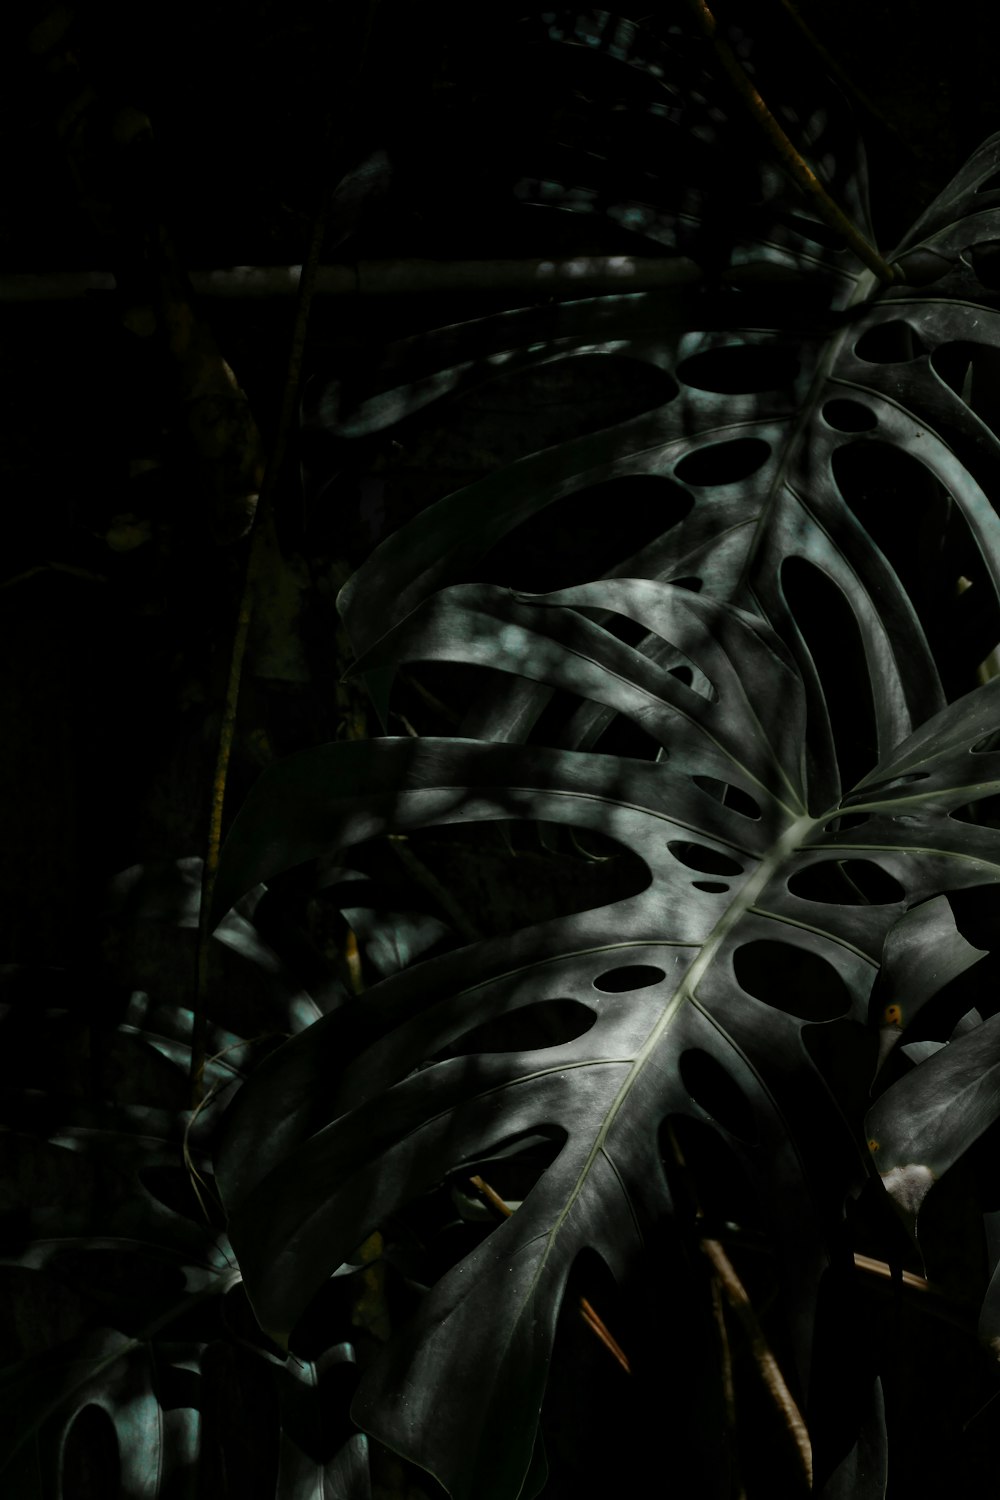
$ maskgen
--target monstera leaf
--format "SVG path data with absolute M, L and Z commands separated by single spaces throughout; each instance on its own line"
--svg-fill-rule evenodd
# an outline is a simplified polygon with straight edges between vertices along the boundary
M 793 287 L 762 292 L 708 286 L 670 298 L 647 293 L 520 310 L 417 337 L 390 349 L 379 369 L 359 368 L 313 391 L 306 425 L 334 436 L 340 466 L 350 465 L 351 442 L 391 431 L 407 446 L 433 403 L 508 382 L 514 370 L 541 378 L 602 363 L 609 389 L 643 372 L 641 411 L 534 453 L 440 499 L 379 545 L 341 593 L 341 609 L 359 655 L 439 587 L 482 578 L 525 588 L 526 560 L 548 547 L 549 573 L 561 573 L 559 539 L 580 515 L 614 514 L 618 524 L 597 530 L 591 559 L 574 584 L 598 572 L 679 582 L 763 612 L 795 654 L 808 694 L 812 775 L 827 767 L 826 801 L 838 795 L 830 743 L 832 709 L 822 636 L 836 630 L 856 667 L 852 736 L 872 741 L 845 770 L 848 785 L 907 734 L 973 682 L 969 669 L 997 643 L 1000 525 L 990 499 L 1000 477 L 995 421 L 996 247 L 1000 240 L 996 187 L 1000 139 L 983 145 L 894 254 L 895 280 L 886 290 L 842 248 L 835 281 L 818 271 L 819 299 L 804 302 Z M 518 688 L 469 710 L 464 728 L 477 738 L 525 738 L 548 699 L 541 690 Z M 775 249 L 764 240 L 752 250 L 755 265 L 774 266 Z M 379 482 L 392 488 L 392 462 Z
M 560 1315 L 582 1266 L 624 1289 L 652 1285 L 651 1261 L 685 1267 L 664 1331 L 700 1282 L 674 1242 L 695 1248 L 705 1229 L 752 1243 L 772 1267 L 770 1337 L 813 1434 L 816 1486 L 830 1500 L 883 1495 L 886 1433 L 873 1372 L 851 1356 L 855 1328 L 828 1310 L 845 1304 L 845 1200 L 870 1179 L 869 1134 L 889 1186 L 923 1187 L 991 1120 L 992 1024 L 967 1015 L 945 1046 L 900 1079 L 928 1043 L 901 1041 L 909 1018 L 980 958 L 956 927 L 948 893 L 997 881 L 1000 861 L 984 806 L 998 784 L 996 684 L 970 690 L 1000 635 L 1000 469 L 994 391 L 1000 137 L 986 143 L 895 252 L 887 285 L 797 207 L 715 79 L 709 49 L 678 27 L 660 42 L 606 13 L 547 12 L 531 33 L 541 58 L 556 47 L 572 97 L 521 196 L 532 204 L 602 214 L 693 264 L 700 286 L 516 310 L 410 339 L 312 390 L 305 409 L 316 499 L 353 470 L 402 521 L 344 587 L 339 606 L 384 723 L 402 672 L 461 669 L 457 736 L 326 745 L 267 771 L 237 818 L 219 871 L 218 915 L 247 889 L 309 860 L 339 861 L 364 841 L 449 824 L 525 820 L 638 856 L 648 883 L 620 899 L 411 963 L 310 1027 L 268 1059 L 229 1109 L 215 1164 L 233 1243 L 260 1326 L 280 1345 L 372 1231 L 428 1219 L 443 1198 L 469 1218 L 469 1180 L 511 1182 L 509 1218 L 466 1225 L 445 1251 L 404 1262 L 414 1303 L 364 1373 L 353 1411 L 359 1426 L 439 1479 L 457 1500 L 532 1495 L 542 1481 L 537 1427 Z M 417 511 L 401 476 L 438 443 L 455 469 L 439 408 L 459 425 L 473 399 L 516 410 L 515 377 L 532 383 L 510 446 L 480 444 L 479 478 Z M 863 164 L 838 101 L 770 91 L 771 107 L 836 198 L 869 239 Z M 679 152 L 632 153 L 622 178 L 591 133 L 614 116 L 616 130 L 678 141 Z M 559 430 L 545 397 L 572 409 L 572 371 L 582 371 L 587 413 Z M 730 37 L 757 83 L 768 71 L 743 38 Z M 695 1372 L 712 1358 L 695 1338 L 676 1357 Z M 893 1081 L 863 1125 L 873 1076 Z M 698 1493 L 727 1492 L 709 1461 Z
M 451 953 L 379 984 L 362 1003 L 325 1018 L 272 1056 L 231 1108 L 216 1165 L 236 1251 L 259 1322 L 278 1341 L 286 1339 L 314 1295 L 363 1238 L 413 1198 L 443 1182 L 459 1182 L 505 1152 L 547 1138 L 551 1156 L 516 1212 L 440 1278 L 364 1379 L 353 1411 L 364 1428 L 435 1474 L 455 1496 L 516 1496 L 529 1466 L 557 1315 L 571 1269 L 583 1251 L 596 1251 L 619 1282 L 637 1274 L 645 1241 L 671 1214 L 672 1190 L 661 1130 L 671 1117 L 700 1119 L 738 1160 L 761 1208 L 761 1227 L 781 1269 L 780 1294 L 798 1390 L 808 1393 L 817 1287 L 838 1232 L 843 1196 L 863 1178 L 863 1142 L 843 1126 L 812 1054 L 815 1034 L 834 1027 L 861 1038 L 885 937 L 905 909 L 949 890 L 998 878 L 995 833 L 952 815 L 1000 782 L 1000 756 L 977 747 L 995 726 L 1000 686 L 990 683 L 946 709 L 901 743 L 841 802 L 824 803 L 808 780 L 802 754 L 808 693 L 787 649 L 760 617 L 654 580 L 609 579 L 535 599 L 471 585 L 443 592 L 361 666 L 398 661 L 408 640 L 415 655 L 489 661 L 633 717 L 663 746 L 663 760 L 645 762 L 587 752 L 457 740 L 330 745 L 295 757 L 264 775 L 235 824 L 220 873 L 220 911 L 256 880 L 375 835 L 458 821 L 527 817 L 595 831 L 640 854 L 650 873 L 647 889 L 621 902 Z M 626 619 L 670 648 L 661 665 L 580 612 Z M 545 1038 L 545 1015 L 572 1000 L 571 1034 Z M 698 693 L 671 670 L 677 658 L 690 662 L 705 687 Z M 500 1456 L 489 1438 L 499 1423 L 507 1436 Z

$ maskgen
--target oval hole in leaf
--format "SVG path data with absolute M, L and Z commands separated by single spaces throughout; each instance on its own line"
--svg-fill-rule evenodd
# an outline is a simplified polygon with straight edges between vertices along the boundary
M 865 332 L 856 343 L 854 352 L 860 358 L 868 362 L 877 364 L 906 362 L 914 359 L 927 351 L 919 335 L 911 325 L 900 319 L 878 324 Z
M 706 881 L 694 881 L 692 884 L 693 888 L 707 893 L 716 894 L 727 892 L 731 887 L 724 882 Z
M 857 400 L 837 399 L 826 402 L 822 409 L 822 414 L 826 422 L 835 430 L 848 433 L 857 433 L 875 429 L 878 420 L 872 409 Z
M 102 1497 L 119 1495 L 121 1474 L 118 1439 L 113 1421 L 105 1409 L 90 1403 L 81 1409 L 74 1419 L 66 1436 L 63 1455 L 61 1495 L 67 1500 L 98 1500 Z M 150 1462 L 155 1464 L 155 1456 L 150 1454 Z
M 673 856 L 686 867 L 704 873 L 718 875 L 736 875 L 742 873 L 743 866 L 731 857 L 708 846 L 690 841 L 673 840 L 668 842 L 667 846 Z
M 488 552 L 476 571 L 484 580 L 532 592 L 547 592 L 585 582 L 606 573 L 612 566 L 622 563 L 684 520 L 694 503 L 691 495 L 665 476 L 640 474 L 621 476 L 559 497 L 509 532 Z
M 989 732 L 976 741 L 970 748 L 972 753 L 992 753 L 1000 748 L 1000 730 Z
M 1000 795 L 994 795 L 952 810 L 949 815 L 954 820 L 986 827 L 1000 827 Z
M 717 702 L 719 697 L 713 685 L 701 670 L 686 664 L 681 664 L 668 669 L 667 673 L 699 696 L 710 702 Z
M 624 993 L 650 987 L 660 982 L 665 976 L 665 971 L 654 965 L 634 964 L 614 968 L 598 976 L 593 982 L 595 988 L 606 993 Z
M 759 393 L 788 385 L 795 379 L 800 367 L 800 362 L 794 351 L 786 346 L 762 344 L 736 344 L 695 354 L 681 363 L 677 370 L 678 379 L 687 386 L 695 389 L 726 394 Z
M 771 450 L 770 445 L 761 438 L 742 438 L 711 444 L 689 453 L 679 461 L 674 472 L 679 482 L 696 486 L 727 485 L 747 478 L 759 470 L 768 460 Z
M 971 265 L 981 284 L 988 289 L 997 290 L 1000 286 L 1000 241 L 986 241 L 970 247 L 963 256 Z
M 831 458 L 832 472 L 843 499 L 893 569 L 918 616 L 948 696 L 964 694 L 969 674 L 1000 637 L 1000 618 L 992 585 L 985 579 L 981 552 L 960 505 L 954 503 L 945 487 L 925 464 L 902 448 L 877 440 L 845 444 Z M 956 378 L 961 368 L 963 383 L 970 356 L 976 377 L 976 346 L 952 347 Z M 959 574 L 984 585 L 958 595 L 954 584 Z M 906 509 L 907 525 L 899 525 L 900 508 Z M 984 377 L 990 377 L 986 366 L 979 366 Z
M 741 815 L 757 821 L 761 816 L 761 808 L 752 796 L 739 787 L 710 776 L 695 775 L 692 779 L 699 788 L 706 792 L 716 800 Z
M 816 668 L 829 719 L 842 786 L 854 786 L 878 760 L 876 724 L 866 658 L 858 624 L 846 597 L 825 572 L 800 557 L 789 557 L 782 562 L 780 576 L 782 591 Z
M 768 939 L 748 941 L 733 954 L 733 965 L 738 983 L 750 995 L 768 1005 L 804 1020 L 818 1022 L 836 1019 L 850 1009 L 850 994 L 842 978 L 827 960 L 797 945 Z
M 516 1052 L 560 1046 L 586 1033 L 596 1022 L 595 1012 L 573 999 L 551 999 L 524 1006 L 469 1030 L 436 1054 L 434 1061 L 490 1053 Z
M 669 757 L 659 742 L 633 722 L 626 714 L 615 714 L 590 748 L 595 748 L 600 754 L 611 754 L 619 757 L 649 761 L 665 760 Z
M 758 1136 L 752 1108 L 746 1096 L 720 1063 L 708 1053 L 698 1048 L 685 1050 L 679 1061 L 681 1079 L 691 1098 L 731 1134 L 747 1142 L 754 1142 Z
M 852 906 L 895 904 L 905 899 L 905 891 L 898 881 L 874 861 L 857 859 L 829 860 L 816 862 L 792 875 L 786 884 L 792 894 L 811 901 Z
M 761 1206 L 748 1173 L 733 1148 L 711 1124 L 687 1115 L 672 1115 L 661 1124 L 659 1135 L 661 1162 L 672 1193 L 680 1204 L 686 1204 L 691 1219 L 700 1206 L 710 1227 L 716 1230 L 729 1223 L 752 1233 L 762 1228 Z M 670 1137 L 671 1132 L 683 1156 L 684 1170 L 679 1167 Z
M 993 172 L 988 176 L 976 187 L 975 192 L 977 195 L 989 192 L 996 192 L 1000 191 L 1000 172 Z
M 962 396 L 967 386 L 967 377 L 978 353 L 982 347 L 968 340 L 955 340 L 940 345 L 931 353 L 931 366 L 940 379 L 957 395 Z

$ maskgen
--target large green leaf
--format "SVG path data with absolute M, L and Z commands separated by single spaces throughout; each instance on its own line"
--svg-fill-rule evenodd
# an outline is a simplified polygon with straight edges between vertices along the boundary
M 573 101 L 520 189 L 530 203 L 605 215 L 701 268 L 702 288 L 537 306 L 413 337 L 313 390 L 305 414 L 320 495 L 351 467 L 405 523 L 377 546 L 342 592 L 339 606 L 381 713 L 397 668 L 437 662 L 464 668 L 459 736 L 332 745 L 303 753 L 264 775 L 236 821 L 219 871 L 218 915 L 255 883 L 378 837 L 442 825 L 521 819 L 601 835 L 645 862 L 649 884 L 631 896 L 427 959 L 346 1002 L 269 1058 L 229 1110 L 216 1164 L 233 1242 L 261 1326 L 282 1343 L 363 1239 L 442 1191 L 467 1206 L 467 1176 L 522 1162 L 517 1212 L 420 1275 L 424 1296 L 365 1374 L 353 1411 L 360 1425 L 463 1497 L 500 1500 L 533 1490 L 536 1431 L 560 1311 L 577 1270 L 596 1256 L 620 1287 L 648 1284 L 649 1257 L 699 1234 L 670 1133 L 694 1129 L 707 1154 L 693 1169 L 710 1218 L 748 1229 L 775 1270 L 771 1333 L 816 1442 L 817 1487 L 832 1500 L 874 1500 L 886 1486 L 881 1393 L 825 1294 L 845 1285 L 844 1201 L 870 1173 L 861 1097 L 910 1015 L 976 960 L 942 894 L 998 880 L 996 837 L 977 811 L 1000 783 L 995 684 L 967 693 L 1000 633 L 1000 535 L 995 388 L 998 137 L 985 143 L 897 250 L 888 289 L 798 211 L 713 77 L 706 46 L 679 31 L 661 44 L 607 13 L 548 12 L 532 36 L 565 51 Z M 953 1159 L 988 1116 L 989 1081 L 979 1079 L 988 1028 L 973 1026 L 911 1075 L 947 1083 L 922 1103 L 908 1077 L 887 1092 L 879 1166 L 904 1147 Z M 515 376 L 531 379 L 526 405 L 552 394 L 572 417 L 572 371 L 584 371 L 585 417 L 506 422 L 506 444 L 478 441 L 478 478 L 449 494 L 442 480 L 421 515 L 400 476 L 436 444 L 454 469 L 439 411 L 459 418 L 474 394 L 516 412 Z M 863 165 L 838 112 L 770 91 L 772 108 L 868 237 Z M 589 134 L 610 112 L 678 142 L 659 167 L 636 153 L 621 180 Z M 625 720 L 656 759 L 603 753 L 605 732 Z M 580 516 L 591 546 L 560 557 Z M 756 81 L 768 83 L 760 57 L 733 36 Z M 483 691 L 467 693 L 468 669 L 485 667 Z M 594 414 L 600 366 L 609 416 Z M 856 1386 L 846 1406 L 831 1369 Z M 701 1348 L 670 1353 L 703 1369 Z
M 636 361 L 662 381 L 657 405 L 629 419 L 528 456 L 442 499 L 380 544 L 343 590 L 340 606 L 359 654 L 443 584 L 491 570 L 498 582 L 518 586 L 517 530 L 552 507 L 583 505 L 606 493 L 608 506 L 664 507 L 665 529 L 639 549 L 617 554 L 617 528 L 609 527 L 592 570 L 671 580 L 761 608 L 795 653 L 807 687 L 814 771 L 834 772 L 815 641 L 796 618 L 803 596 L 839 602 L 838 631 L 856 635 L 868 677 L 878 757 L 971 681 L 969 668 L 996 644 L 1000 523 L 988 497 L 1000 477 L 992 360 L 998 329 L 993 246 L 1000 241 L 1000 217 L 992 185 L 1000 157 L 997 137 L 979 150 L 897 251 L 898 281 L 880 293 L 870 272 L 856 270 L 842 310 L 805 310 L 778 294 L 690 294 L 672 301 L 644 294 L 529 309 L 421 336 L 389 351 L 382 376 L 333 384 L 318 400 L 316 420 L 345 441 L 411 421 L 428 403 L 505 376 L 512 368 L 556 367 L 585 357 L 607 359 L 609 381 Z M 517 690 L 467 721 L 477 737 L 524 737 L 545 696 Z M 502 542 L 504 563 L 494 567 L 490 557 Z M 910 523 L 896 524 L 903 505 Z
M 469 1172 L 515 1142 L 547 1134 L 559 1149 L 515 1214 L 442 1278 L 364 1379 L 354 1413 L 367 1430 L 437 1475 L 455 1496 L 515 1495 L 529 1463 L 558 1309 L 570 1270 L 584 1248 L 596 1249 L 614 1275 L 627 1282 L 647 1237 L 672 1209 L 657 1136 L 666 1117 L 694 1115 L 717 1131 L 751 1178 L 783 1277 L 781 1299 L 798 1367 L 793 1379 L 808 1392 L 816 1286 L 837 1235 L 843 1194 L 861 1179 L 863 1144 L 842 1127 L 808 1050 L 817 1026 L 864 1026 L 885 935 L 908 903 L 1000 876 L 994 833 L 948 815 L 1000 785 L 1000 755 L 969 752 L 997 722 L 997 684 L 963 698 L 904 742 L 846 800 L 812 811 L 801 757 L 806 692 L 785 648 L 760 618 L 660 582 L 613 579 L 531 601 L 482 587 L 450 590 L 413 621 L 414 652 L 472 659 L 494 640 L 493 665 L 526 673 L 637 717 L 668 751 L 664 762 L 473 741 L 378 741 L 309 750 L 265 774 L 236 821 L 220 872 L 220 911 L 247 886 L 300 862 L 373 836 L 447 822 L 527 817 L 598 831 L 640 854 L 651 874 L 647 889 L 625 901 L 450 953 L 375 987 L 363 1005 L 325 1018 L 272 1056 L 232 1107 L 216 1165 L 234 1244 L 259 1321 L 276 1338 L 285 1339 L 317 1290 L 365 1236 L 420 1192 Z M 576 1037 L 545 1049 L 476 1043 L 476 1031 L 568 995 L 583 1009 Z M 625 615 L 690 660 L 714 690 L 703 696 L 578 612 L 583 608 Z M 815 1142 L 840 1131 L 842 1150 L 817 1161 Z M 500 1459 L 490 1437 L 500 1422 L 509 1436 Z M 741 793 L 740 808 L 719 799 L 727 787 Z M 803 1074 L 820 1085 L 803 1100 Z

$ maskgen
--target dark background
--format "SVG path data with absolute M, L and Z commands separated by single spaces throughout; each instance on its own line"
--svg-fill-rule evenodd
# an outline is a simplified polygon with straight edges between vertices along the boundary
M 71 968 L 85 990 L 120 996 L 155 969 L 183 996 L 190 950 L 136 953 L 106 914 L 106 882 L 124 867 L 200 856 L 245 544 L 219 545 L 199 512 L 172 435 L 175 399 L 162 347 L 123 328 L 121 300 L 112 292 L 58 302 L 0 302 L 0 479 L 4 537 L 0 560 L 0 903 L 3 961 Z M 71 162 L 59 128 L 59 92 L 22 45 L 44 6 L 6 17 L 0 95 L 0 274 L 114 268 L 126 252 L 132 211 L 167 225 L 186 268 L 300 264 L 330 163 L 385 145 L 393 162 L 393 187 L 338 252 L 340 260 L 651 253 L 610 222 L 525 209 L 509 191 L 530 145 L 516 108 L 519 62 L 510 27 L 521 6 L 383 3 L 376 14 L 361 93 L 351 93 L 361 51 L 359 10 L 285 1 L 269 4 L 89 4 L 66 35 L 81 79 L 111 111 L 126 104 L 150 116 L 156 144 L 142 185 L 104 181 L 102 159 Z M 885 251 L 983 138 L 1000 127 L 991 7 L 806 0 L 799 11 L 854 87 L 859 122 L 868 143 L 876 234 Z M 362 697 L 338 681 L 350 657 L 337 631 L 336 589 L 400 515 L 371 509 L 354 481 L 319 510 L 303 502 L 295 445 L 274 505 L 277 531 L 247 665 L 230 786 L 231 809 L 272 759 L 337 736 L 374 732 Z M 996 1478 L 984 1422 L 960 1434 L 983 1388 L 965 1336 L 921 1325 L 896 1342 L 895 1396 L 909 1435 L 901 1495 Z M 515 456 L 540 395 L 558 434 L 607 393 L 585 383 L 565 390 L 524 386 L 465 414 L 460 431 L 432 423 L 400 459 L 381 453 L 408 511 Z M 316 301 L 304 373 L 326 375 L 406 334 L 519 303 L 487 289 L 458 296 Z M 505 848 L 476 838 L 425 844 L 420 853 L 443 888 L 461 891 L 466 913 L 481 931 L 545 914 L 556 856 L 525 847 L 515 892 L 499 879 Z M 291 329 L 292 301 L 214 301 L 201 310 L 246 393 L 266 445 L 274 433 Z M 776 67 L 817 61 L 778 0 L 748 0 L 725 11 L 765 46 Z M 594 1420 L 629 1425 L 626 1396 L 595 1385 Z M 425 733 L 449 728 L 448 706 L 423 696 L 413 704 Z M 570 904 L 587 905 L 579 863 L 559 866 Z M 550 1420 L 570 1432 L 580 1416 L 581 1388 Z M 665 29 L 673 12 L 648 0 L 635 18 Z M 593 1352 L 584 1343 L 569 1354 L 588 1373 Z M 962 1203 L 958 1178 L 939 1215 Z M 318 960 L 337 961 L 319 932 Z

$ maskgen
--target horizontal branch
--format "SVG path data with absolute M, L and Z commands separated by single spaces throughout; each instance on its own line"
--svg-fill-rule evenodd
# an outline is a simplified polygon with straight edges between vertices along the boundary
M 684 257 L 577 256 L 560 258 L 446 261 L 429 259 L 364 261 L 354 264 L 320 267 L 314 295 L 333 297 L 372 297 L 494 291 L 563 298 L 611 292 L 679 291 L 701 284 L 705 275 L 696 263 Z M 203 297 L 239 299 L 288 297 L 297 291 L 301 266 L 241 267 L 190 272 L 194 292 Z M 114 274 L 104 271 L 67 271 L 32 274 L 0 274 L 0 302 L 45 302 L 80 299 L 94 292 L 115 291 Z M 737 266 L 722 275 L 722 282 L 800 284 L 801 278 L 793 270 L 763 263 Z

